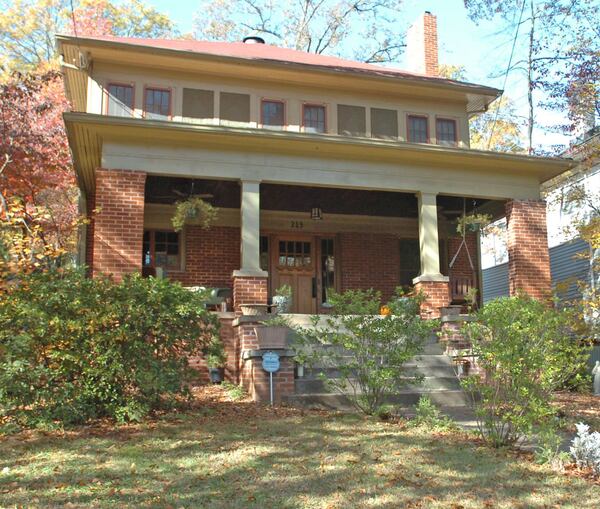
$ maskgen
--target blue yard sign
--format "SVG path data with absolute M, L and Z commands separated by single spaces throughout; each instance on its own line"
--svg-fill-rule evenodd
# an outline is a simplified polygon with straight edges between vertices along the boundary
M 262 365 L 263 369 L 269 373 L 270 383 L 270 401 L 272 407 L 273 405 L 273 373 L 278 371 L 280 368 L 280 359 L 278 354 L 270 351 L 263 354 L 262 359 Z
M 270 373 L 277 372 L 280 368 L 280 364 L 279 355 L 274 352 L 267 352 L 263 354 L 262 361 L 262 365 L 264 370 Z

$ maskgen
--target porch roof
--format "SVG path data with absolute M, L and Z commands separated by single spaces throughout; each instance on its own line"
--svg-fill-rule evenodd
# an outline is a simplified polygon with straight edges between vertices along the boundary
M 295 155 L 305 158 L 316 157 L 330 160 L 411 166 L 417 168 L 431 168 L 447 177 L 454 171 L 475 171 L 479 174 L 526 178 L 539 184 L 560 174 L 573 166 L 572 159 L 529 156 L 432 145 L 374 139 L 345 137 L 340 135 L 285 132 L 249 128 L 191 124 L 178 122 L 118 117 L 85 113 L 64 113 L 64 118 L 80 186 L 87 191 L 94 189 L 94 169 L 102 166 L 103 145 L 120 144 L 148 147 L 140 152 L 140 158 L 153 147 L 162 146 L 215 150 L 234 151 L 253 154 Z M 482 189 L 481 196 L 513 198 Z M 299 181 L 308 185 L 331 185 L 324 181 Z M 146 170 L 132 161 L 132 169 Z M 187 176 L 200 178 L 204 175 L 191 172 Z M 272 175 L 271 182 L 278 183 L 277 175 Z M 372 187 L 386 189 L 385 184 Z M 390 190 L 402 190 L 390 185 Z M 281 183 L 294 183 L 282 179 Z M 411 191 L 410 185 L 404 190 Z M 120 165 L 119 169 L 129 169 Z M 341 174 L 338 182 L 343 181 Z

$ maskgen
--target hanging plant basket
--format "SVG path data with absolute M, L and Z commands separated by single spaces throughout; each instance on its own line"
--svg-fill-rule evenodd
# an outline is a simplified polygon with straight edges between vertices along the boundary
M 463 235 L 467 232 L 473 233 L 482 230 L 486 225 L 490 223 L 492 219 L 492 215 L 482 214 L 474 214 L 465 215 L 458 219 L 457 232 Z
M 217 209 L 201 198 L 196 196 L 192 196 L 189 198 L 176 202 L 176 210 L 171 220 L 175 231 L 181 231 L 186 224 L 196 224 L 206 229 L 210 227 L 216 219 L 217 215 Z

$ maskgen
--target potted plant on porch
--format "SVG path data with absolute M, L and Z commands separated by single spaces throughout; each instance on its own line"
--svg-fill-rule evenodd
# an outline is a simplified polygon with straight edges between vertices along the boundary
M 259 349 L 283 349 L 287 348 L 287 337 L 290 327 L 289 321 L 284 317 L 280 316 L 276 316 L 273 318 L 262 321 L 259 325 L 254 328 L 258 343 Z
M 272 298 L 273 305 L 277 305 L 277 313 L 288 313 L 291 307 L 292 303 L 292 290 L 291 286 L 285 284 L 280 287 L 276 289 Z
M 215 336 L 208 345 L 205 350 L 205 358 L 209 373 L 211 383 L 216 384 L 220 384 L 224 379 L 224 370 L 226 363 L 227 355 L 223 344 L 219 337 Z

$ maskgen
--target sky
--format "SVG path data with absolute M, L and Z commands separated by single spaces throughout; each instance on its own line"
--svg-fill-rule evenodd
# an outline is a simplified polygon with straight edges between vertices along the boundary
M 502 89 L 504 84 L 504 73 L 507 67 L 514 33 L 499 33 L 502 27 L 500 22 L 483 22 L 478 26 L 468 18 L 463 0 L 404 0 L 404 22 L 397 30 L 405 32 L 409 25 L 424 11 L 429 11 L 437 16 L 438 28 L 439 59 L 442 64 L 465 65 L 468 80 L 475 83 L 493 86 Z M 146 0 L 147 4 L 151 5 L 161 12 L 168 14 L 177 24 L 181 33 L 192 32 L 194 15 L 202 8 L 203 0 Z M 525 81 L 521 75 L 511 74 L 504 92 L 516 103 L 518 115 L 525 117 L 527 113 Z M 568 139 L 561 135 L 538 129 L 534 133 L 534 145 L 539 145 L 547 148 L 551 145 L 568 143 Z M 550 125 L 561 122 L 561 116 L 540 110 L 536 118 L 541 124 Z M 393 66 L 402 68 L 405 62 L 401 61 Z M 518 45 L 515 60 L 521 50 Z

